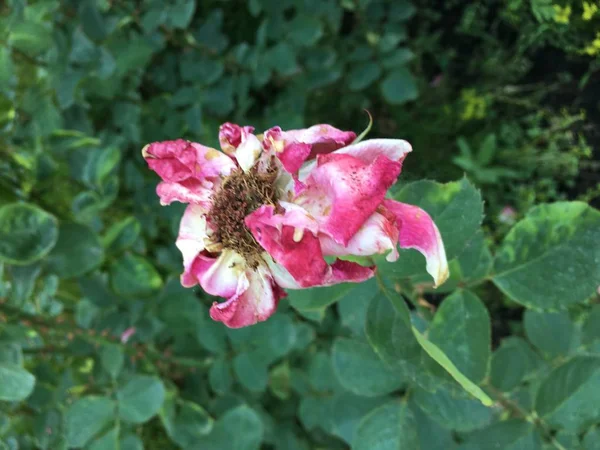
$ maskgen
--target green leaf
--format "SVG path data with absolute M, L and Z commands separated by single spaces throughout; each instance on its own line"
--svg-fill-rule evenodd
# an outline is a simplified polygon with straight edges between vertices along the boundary
M 426 180 L 414 182 L 405 186 L 394 196 L 395 200 L 419 206 L 429 213 L 436 224 L 444 241 L 445 250 L 449 260 L 460 255 L 468 242 L 479 229 L 483 219 L 483 204 L 480 191 L 465 178 L 460 180 L 443 184 Z
M 418 96 L 418 88 L 412 75 L 408 69 L 403 67 L 399 67 L 388 74 L 383 80 L 380 85 L 382 95 L 387 102 L 393 105 L 403 104 L 408 101 L 415 100 Z
M 359 395 L 370 397 L 388 394 L 400 388 L 405 383 L 403 376 L 386 366 L 367 343 L 355 339 L 339 338 L 334 341 L 332 349 L 332 362 L 334 370 L 341 385 L 349 391 Z
M 600 213 L 583 202 L 560 202 L 533 207 L 524 218 L 514 226 L 504 240 L 496 256 L 493 282 L 511 299 L 525 306 L 536 309 L 563 309 L 570 305 L 584 301 L 594 293 L 598 286 L 600 277 Z
M 554 18 L 556 13 L 554 7 L 554 3 L 550 0 L 530 0 L 531 4 L 531 8 L 533 13 L 535 17 L 539 22 L 543 22 L 550 21 Z
M 568 353 L 574 340 L 575 326 L 569 316 L 568 312 L 562 312 L 552 313 L 527 310 L 524 315 L 523 321 L 526 335 L 529 341 L 536 347 L 550 356 L 554 357 Z
M 583 450 L 600 450 L 600 428 L 596 428 L 588 431 L 583 439 Z
M 299 69 L 296 58 L 296 53 L 292 47 L 285 42 L 281 42 L 270 49 L 264 54 L 266 67 L 272 69 L 283 76 L 290 76 L 297 72 Z
M 140 256 L 129 254 L 125 254 L 110 266 L 111 282 L 112 286 L 117 294 L 125 296 L 144 296 L 149 295 L 162 287 L 163 283 L 158 273 L 149 261 Z
M 174 5 L 170 5 L 168 8 L 168 13 L 166 17 L 166 23 L 176 28 L 183 29 L 187 28 L 193 18 L 196 5 L 196 0 L 177 0 Z
M 88 396 L 75 401 L 67 410 L 65 414 L 65 422 L 67 443 L 71 447 L 83 447 L 111 421 L 115 418 L 115 404 L 108 397 Z
M 50 48 L 53 42 L 51 30 L 44 24 L 32 22 L 21 22 L 11 26 L 8 36 L 8 40 L 11 46 L 31 56 L 36 56 Z
M 588 356 L 576 356 L 554 370 L 544 379 L 537 392 L 535 399 L 535 411 L 552 426 L 578 432 L 583 430 L 600 419 L 600 392 L 598 388 L 600 381 L 600 358 Z
M 55 246 L 50 253 L 47 259 L 48 269 L 62 278 L 70 278 L 79 276 L 91 271 L 102 263 L 104 258 L 104 250 L 98 237 L 95 233 L 86 226 L 74 223 L 62 223 L 59 229 L 59 237 Z
M 587 345 L 599 340 L 600 340 L 600 305 L 597 304 L 592 306 L 592 308 L 583 326 L 582 333 L 582 342 Z
M 117 253 L 131 247 L 136 241 L 140 235 L 141 231 L 141 223 L 134 217 L 128 217 L 120 221 L 114 223 L 106 232 L 106 233 L 102 239 L 102 243 L 106 250 L 111 253 Z
M 118 440 L 119 436 L 119 429 L 120 428 L 116 427 L 111 429 L 107 432 L 98 438 L 93 441 L 89 446 L 89 450 L 113 450 L 117 449 L 119 444 Z
M 266 389 L 268 380 L 268 369 L 267 364 L 258 354 L 252 353 L 242 353 L 233 358 L 233 369 L 240 384 L 252 392 L 261 392 Z
M 443 300 L 429 328 L 428 336 L 430 341 L 438 346 L 467 378 L 475 382 L 480 382 L 487 376 L 491 350 L 491 326 L 489 313 L 484 305 L 476 295 L 469 291 L 460 290 Z
M 32 393 L 36 380 L 33 375 L 18 365 L 4 362 L 0 362 L 0 401 L 21 401 L 28 397 Z
M 114 379 L 116 379 L 120 372 L 123 366 L 124 362 L 124 353 L 122 348 L 117 344 L 105 344 L 102 348 L 100 355 L 101 362 L 103 367 L 108 374 Z
M 478 399 L 486 406 L 490 406 L 494 403 L 489 396 L 475 384 L 461 373 L 453 363 L 437 346 L 426 339 L 417 329 L 413 327 L 413 332 L 419 343 L 431 357 L 443 367 L 465 390 Z
M 514 419 L 495 423 L 485 429 L 479 430 L 467 436 L 465 444 L 461 446 L 461 450 L 494 450 L 498 449 L 507 450 L 542 450 L 542 443 L 539 435 L 535 429 L 530 423 Z
M 417 341 L 412 331 L 408 310 L 402 299 L 397 300 L 394 304 L 380 293 L 371 300 L 367 311 L 366 324 L 366 335 L 369 343 L 380 358 L 400 375 L 408 378 L 426 389 L 434 390 L 442 383 L 447 383 L 452 380 L 437 363 L 428 355 Z
M 144 450 L 144 446 L 140 438 L 133 434 L 128 434 L 121 439 L 119 443 L 120 447 L 116 447 L 122 450 Z
M 10 264 L 27 265 L 46 256 L 58 241 L 58 227 L 56 218 L 38 207 L 27 203 L 14 203 L 0 207 L 0 260 Z
M 416 430 L 416 426 L 414 417 L 407 404 L 402 404 L 397 402 L 393 402 L 378 408 L 362 419 L 355 434 L 353 450 L 412 450 L 417 449 L 419 445 Z
M 224 450 L 259 450 L 263 438 L 264 430 L 264 426 L 258 414 L 252 409 L 247 406 L 242 405 L 228 411 L 217 421 L 211 433 L 207 436 L 197 440 L 197 449 Z
M 415 55 L 410 49 L 406 48 L 396 48 L 390 55 L 383 59 L 382 64 L 385 69 L 391 69 L 396 67 L 405 65 L 413 59 Z
M 34 290 L 36 282 L 41 272 L 41 267 L 39 263 L 35 263 L 27 266 L 13 266 L 10 268 L 11 282 L 11 288 L 9 300 L 10 304 L 21 307 L 29 300 Z
M 434 392 L 429 392 L 419 388 L 414 392 L 414 398 L 417 405 L 432 419 L 445 428 L 462 432 L 475 430 L 484 426 L 490 423 L 493 417 L 493 410 L 485 406 L 479 401 L 465 393 L 458 390 L 452 392 L 444 388 L 440 388 Z
M 409 405 L 416 421 L 416 427 L 421 450 L 433 449 L 448 450 L 452 450 L 456 449 L 457 445 L 453 438 L 451 431 L 442 427 L 421 410 L 416 404 L 414 400 L 414 396 L 409 397 Z
M 97 8 L 94 0 L 84 0 L 80 2 L 78 12 L 81 25 L 83 30 L 92 40 L 99 41 L 105 39 L 107 35 L 107 28 L 103 17 Z
M 146 422 L 159 412 L 165 398 L 165 389 L 163 383 L 160 379 L 154 377 L 143 375 L 134 375 L 126 385 L 117 391 L 117 397 L 119 404 L 119 415 L 121 419 L 127 422 L 138 424 Z
M 373 397 L 369 398 L 348 393 L 343 393 L 336 397 L 332 406 L 332 433 L 341 438 L 349 444 L 352 445 L 354 434 L 361 420 L 367 413 L 389 401 L 389 397 Z
M 163 409 L 160 414 L 161 419 L 171 439 L 184 449 L 195 448 L 194 444 L 200 441 L 208 435 L 213 430 L 213 419 L 202 407 L 193 402 L 182 400 L 177 401 L 178 407 L 176 413 L 175 408 L 175 402 L 170 398 L 165 404 L 167 410 Z
M 494 352 L 491 364 L 491 384 L 502 391 L 509 391 L 518 386 L 521 381 L 534 372 L 539 369 L 543 362 L 541 358 L 524 339 L 517 337 L 511 337 L 502 341 L 500 348 Z
M 381 76 L 382 71 L 378 63 L 370 61 L 363 63 L 359 63 L 351 69 L 348 75 L 348 88 L 352 91 L 359 91 L 369 86 Z
M 313 45 L 323 36 L 323 27 L 320 21 L 313 17 L 302 14 L 298 14 L 289 24 L 289 34 L 288 36 L 291 42 L 297 46 L 303 46 L 308 47 Z
M 343 300 L 347 298 L 362 298 L 366 304 L 377 292 L 376 283 L 374 279 L 359 284 L 349 283 L 344 283 L 328 287 L 324 287 L 294 290 L 289 290 L 289 300 L 291 305 L 296 309 L 300 311 L 318 311 L 332 304 Z
M 209 370 L 208 377 L 210 385 L 213 391 L 221 395 L 225 394 L 230 390 L 233 383 L 233 379 L 229 362 L 224 358 L 219 358 L 214 361 Z

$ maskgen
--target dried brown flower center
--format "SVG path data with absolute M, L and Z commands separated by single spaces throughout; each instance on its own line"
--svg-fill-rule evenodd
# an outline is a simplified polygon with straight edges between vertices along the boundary
M 244 218 L 264 204 L 275 204 L 277 200 L 277 195 L 274 183 L 277 172 L 273 169 L 268 169 L 266 173 L 259 173 L 254 166 L 249 172 L 236 171 L 226 178 L 213 199 L 213 205 L 209 215 L 210 219 L 216 227 L 216 239 L 226 248 L 234 250 L 244 257 L 251 267 L 256 267 L 260 261 L 260 256 L 262 249 L 244 223 Z

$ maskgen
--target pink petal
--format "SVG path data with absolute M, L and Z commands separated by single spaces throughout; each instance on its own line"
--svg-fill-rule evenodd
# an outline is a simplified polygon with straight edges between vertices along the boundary
M 223 322 L 228 328 L 239 328 L 252 325 L 265 320 L 275 312 L 279 300 L 288 294 L 276 285 L 268 269 L 259 265 L 255 270 L 248 269 L 241 275 L 235 294 L 224 303 L 214 302 L 210 310 L 210 314 L 213 320 Z
M 319 240 L 313 232 L 314 228 L 314 220 L 307 215 L 301 220 L 297 215 L 293 219 L 288 218 L 299 211 L 290 212 L 286 211 L 282 214 L 274 215 L 275 208 L 270 205 L 265 205 L 246 217 L 245 223 L 259 244 L 270 254 L 274 261 L 284 267 L 300 287 L 324 286 L 347 281 L 358 282 L 366 280 L 374 275 L 373 268 L 361 266 L 357 264 L 337 261 L 330 267 L 323 257 Z
M 352 155 L 334 153 L 326 155 L 319 155 L 317 159 L 317 166 L 310 174 L 306 182 L 307 188 L 295 201 L 309 211 L 320 222 L 320 231 L 332 237 L 334 241 L 345 246 L 365 222 L 375 211 L 385 196 L 387 189 L 394 183 L 401 170 L 401 163 L 389 159 L 383 155 L 378 155 L 371 163 L 367 164 Z
M 371 139 L 347 146 L 335 151 L 335 154 L 348 154 L 353 156 L 368 164 L 374 161 L 378 156 L 383 155 L 393 161 L 402 162 L 408 153 L 412 151 L 412 146 L 406 140 L 392 139 Z
M 194 179 L 189 179 L 178 183 L 170 182 L 162 182 L 157 185 L 156 192 L 160 199 L 161 205 L 168 205 L 175 201 L 186 203 L 202 205 L 205 209 L 210 210 L 212 191 L 206 184 Z
M 398 230 L 394 221 L 389 220 L 381 214 L 374 212 L 366 221 L 355 235 L 350 240 L 346 246 L 340 244 L 336 242 L 330 237 L 324 234 L 319 235 L 322 250 L 324 255 L 329 256 L 342 256 L 346 255 L 367 256 L 384 253 L 392 250 L 387 257 L 388 261 L 395 261 L 398 257 L 397 245 L 398 239 Z
M 245 138 L 249 134 L 253 133 L 254 128 L 250 126 L 246 126 L 242 127 L 236 124 L 230 123 L 223 123 L 219 130 L 219 141 L 223 151 L 228 154 L 232 154 L 235 150 Z
M 236 167 L 235 163 L 226 155 L 214 149 L 195 143 L 180 139 L 172 141 L 155 142 L 144 147 L 142 153 L 149 167 L 157 173 L 163 180 L 157 189 L 162 204 L 168 204 L 174 201 L 180 201 L 186 203 L 204 202 L 210 195 L 210 189 L 219 178 L 230 174 Z
M 345 132 L 326 124 L 319 124 L 306 129 L 302 129 L 282 131 L 280 127 L 274 127 L 266 131 L 264 135 L 263 144 L 266 150 L 271 150 L 281 161 L 286 171 L 292 173 L 296 173 L 307 159 L 315 158 L 316 155 L 331 152 L 347 145 L 353 141 L 356 137 L 355 132 Z
M 417 250 L 423 254 L 426 258 L 426 268 L 428 273 L 433 277 L 436 287 L 445 282 L 449 275 L 448 266 L 444 246 L 438 229 L 428 213 L 421 209 L 415 206 L 387 199 L 383 201 L 383 206 L 392 213 L 396 218 L 399 231 L 399 243 L 401 248 L 412 248 Z

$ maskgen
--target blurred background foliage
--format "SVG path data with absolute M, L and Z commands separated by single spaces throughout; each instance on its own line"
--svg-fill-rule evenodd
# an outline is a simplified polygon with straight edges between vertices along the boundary
M 183 206 L 159 207 L 154 179 L 139 153 L 147 142 L 182 137 L 216 147 L 218 127 L 224 121 L 267 127 L 297 128 L 322 122 L 357 131 L 365 128 L 367 108 L 376 120 L 371 136 L 409 139 L 415 149 L 406 161 L 396 195 L 413 198 L 439 188 L 411 183 L 424 177 L 447 183 L 466 175 L 469 180 L 443 186 L 470 199 L 473 212 L 485 201 L 484 235 L 466 227 L 469 252 L 454 251 L 456 275 L 452 289 L 486 277 L 496 244 L 534 204 L 576 199 L 599 206 L 600 184 L 598 149 L 600 114 L 600 14 L 597 1 L 540 0 L 468 1 L 342 0 L 6 0 L 0 4 L 0 206 L 0 238 L 18 246 L 1 248 L 0 319 L 0 449 L 258 449 L 345 449 L 380 449 L 369 441 L 369 429 L 392 418 L 404 432 L 387 448 L 485 449 L 485 436 L 507 436 L 505 448 L 598 448 L 598 429 L 582 433 L 598 416 L 554 428 L 538 437 L 526 421 L 499 421 L 513 413 L 511 400 L 486 409 L 474 400 L 427 393 L 425 381 L 410 390 L 423 367 L 391 373 L 366 343 L 364 325 L 367 303 L 379 291 L 370 284 L 350 292 L 346 287 L 296 293 L 268 322 L 245 330 L 229 331 L 208 317 L 209 296 L 179 287 L 180 256 L 173 244 Z M 512 392 L 529 411 L 542 373 L 584 347 L 598 344 L 598 307 L 573 309 L 569 314 L 526 311 L 489 283 L 478 291 L 492 317 L 493 356 L 490 377 L 500 392 Z M 425 330 L 443 296 L 411 287 L 413 321 Z M 567 369 L 599 378 L 597 367 L 580 356 Z M 449 229 L 482 220 L 465 214 L 445 225 Z M 17 245 L 27 232 L 40 234 L 36 248 Z M 386 402 L 410 391 L 409 400 L 399 409 Z M 563 332 L 575 337 L 568 344 L 546 340 Z M 507 363 L 520 371 L 510 379 L 501 372 Z M 38 207 L 13 208 L 20 200 Z

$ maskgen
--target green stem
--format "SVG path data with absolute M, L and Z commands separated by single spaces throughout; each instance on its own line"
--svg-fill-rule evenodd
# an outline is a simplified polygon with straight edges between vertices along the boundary
M 141 353 L 143 358 L 147 361 L 158 371 L 158 367 L 165 364 L 203 370 L 211 366 L 213 360 L 212 356 L 201 359 L 167 355 L 163 352 L 150 346 L 145 346 L 138 348 L 120 342 L 116 336 L 105 336 L 98 334 L 94 331 L 81 328 L 71 322 L 60 322 L 56 319 L 28 313 L 0 301 L 0 312 L 6 316 L 8 322 L 13 322 L 25 321 L 38 331 L 45 328 L 52 330 L 54 334 L 58 334 L 60 343 L 71 339 L 75 336 L 94 345 L 120 345 L 125 353 L 132 357 L 137 358 Z M 68 345 L 50 345 L 45 347 L 32 349 L 23 349 L 24 353 L 29 354 L 60 353 L 69 354 L 70 350 Z
M 487 389 L 501 406 L 505 409 L 531 423 L 538 428 L 550 443 L 558 450 L 567 450 L 553 437 L 549 428 L 541 418 L 534 413 L 531 414 L 521 408 L 519 404 L 508 398 L 499 390 L 493 387 L 489 382 L 484 385 Z

